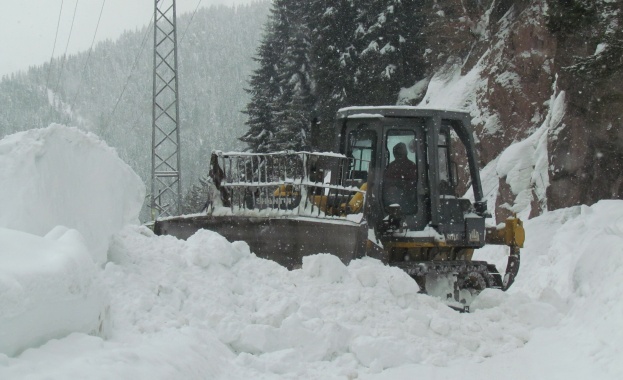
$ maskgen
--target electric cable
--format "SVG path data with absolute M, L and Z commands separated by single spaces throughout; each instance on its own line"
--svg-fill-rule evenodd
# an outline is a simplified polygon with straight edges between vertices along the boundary
M 114 114 L 119 103 L 125 92 L 138 62 L 138 60 L 144 48 L 148 37 L 151 30 L 151 26 L 153 21 L 153 17 L 152 17 L 147 27 L 146 32 L 143 38 L 140 49 L 136 56 L 133 64 L 124 86 L 121 93 L 117 99 L 116 103 L 111 112 L 107 121 L 103 126 L 108 126 Z
M 203 0 L 199 0 L 197 5 L 192 15 L 191 14 L 191 18 L 186 27 L 184 31 L 180 40 L 180 45 L 184 38 L 193 20 L 202 1 Z
M 51 70 L 55 48 L 59 31 L 62 12 L 63 4 L 64 0 L 61 0 L 61 5 L 58 18 L 56 30 L 55 37 L 52 54 L 51 57 L 46 80 L 46 90 L 48 87 Z
M 106 1 L 107 0 L 103 0 L 95 30 L 91 45 L 86 59 L 85 64 L 82 70 L 80 79 L 76 93 L 71 103 L 73 106 L 76 101 L 81 88 L 84 77 L 85 72 L 89 62 L 93 48 L 100 23 L 101 18 Z
M 59 75 L 56 87 L 56 92 L 58 92 L 63 74 L 64 66 L 66 59 L 68 48 L 72 34 L 75 19 L 77 8 L 79 1 L 80 0 L 76 0 L 70 29 L 69 34 L 66 45 L 65 51 L 63 55 L 63 57 L 61 61 L 61 65 L 59 73 Z

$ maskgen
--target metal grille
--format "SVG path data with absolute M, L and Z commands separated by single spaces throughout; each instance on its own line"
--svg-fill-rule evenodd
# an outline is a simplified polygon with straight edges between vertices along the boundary
M 352 215 L 363 217 L 366 191 L 361 187 L 367 182 L 367 170 L 362 177 L 361 166 L 368 168 L 367 161 L 334 154 L 302 152 L 283 152 L 268 154 L 234 153 L 214 152 L 212 162 L 212 176 L 221 191 L 221 197 L 225 206 L 234 214 L 255 214 L 259 216 L 276 215 L 296 215 L 320 218 L 355 219 Z
M 152 219 L 162 216 L 178 215 L 181 211 L 181 191 L 179 117 L 179 105 L 177 51 L 176 13 L 175 0 L 155 0 L 154 17 L 154 50 L 153 73 L 152 143 Z

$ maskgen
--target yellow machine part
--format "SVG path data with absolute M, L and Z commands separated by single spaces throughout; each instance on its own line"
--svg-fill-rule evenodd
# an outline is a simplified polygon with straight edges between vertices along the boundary
M 506 220 L 503 228 L 499 228 L 495 227 L 491 228 L 487 228 L 486 240 L 486 244 L 507 245 L 508 246 L 522 248 L 525 241 L 525 231 L 523 227 L 523 223 L 518 217 L 511 217 Z
M 427 241 L 429 242 L 404 240 L 402 241 L 389 241 L 383 242 L 383 250 L 388 258 L 395 260 L 407 259 L 420 261 L 433 260 L 471 260 L 473 255 L 474 249 L 470 248 L 463 248 L 455 247 L 444 241 Z M 487 228 L 487 233 L 485 241 L 486 244 L 501 245 L 505 245 L 510 247 L 518 252 L 523 246 L 525 239 L 525 232 L 522 221 L 516 217 L 512 217 L 507 219 L 502 227 L 497 227 Z M 374 244 L 369 241 L 368 248 L 370 249 Z
M 364 203 L 364 193 L 358 191 L 347 203 L 345 202 L 340 204 L 339 209 L 328 205 L 328 196 L 322 195 L 318 195 L 310 197 L 311 201 L 315 206 L 320 208 L 324 212 L 331 215 L 343 215 L 347 213 L 353 214 L 360 212 Z M 367 189 L 367 183 L 365 183 L 360 186 L 360 190 L 365 192 Z
M 293 191 L 293 185 L 289 185 L 281 184 L 272 194 L 276 197 L 295 196 L 299 195 L 299 193 Z
M 351 213 L 356 213 L 360 212 L 364 202 L 364 193 L 358 192 L 352 198 L 348 203 L 349 208 Z M 360 188 L 360 190 L 365 191 L 367 191 L 367 183 L 363 183 Z M 346 207 L 345 203 L 344 205 L 343 203 L 341 207 L 346 208 Z

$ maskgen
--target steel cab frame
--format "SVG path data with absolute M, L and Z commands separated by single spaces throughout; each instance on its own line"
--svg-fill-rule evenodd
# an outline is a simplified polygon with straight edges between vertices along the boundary
M 366 181 L 368 187 L 367 202 L 369 223 L 377 230 L 377 235 L 392 236 L 394 241 L 433 238 L 437 244 L 445 242 L 450 246 L 483 247 L 485 240 L 485 219 L 488 215 L 480 178 L 470 116 L 465 111 L 426 109 L 407 106 L 385 106 L 381 107 L 350 107 L 341 109 L 337 112 L 335 130 L 337 134 L 335 150 L 350 157 L 357 154 L 367 154 L 370 162 L 368 170 L 353 171 L 362 173 L 362 181 Z M 408 191 L 414 200 L 415 207 L 397 207 L 388 203 L 384 191 L 389 182 L 382 175 L 393 157 L 391 142 L 408 142 L 417 168 L 417 180 Z M 456 165 L 451 158 L 451 145 L 460 143 L 465 149 L 468 169 L 475 202 L 459 197 L 455 193 L 458 182 Z M 440 236 L 428 236 L 416 232 L 424 230 L 432 226 Z

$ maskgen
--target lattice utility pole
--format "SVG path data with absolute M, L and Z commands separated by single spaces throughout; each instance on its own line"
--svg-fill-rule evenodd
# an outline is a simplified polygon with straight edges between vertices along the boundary
M 155 0 L 154 15 L 154 43 L 153 76 L 152 140 L 152 219 L 162 216 L 180 215 L 181 211 L 180 131 L 179 108 L 177 43 L 176 20 L 176 0 Z

